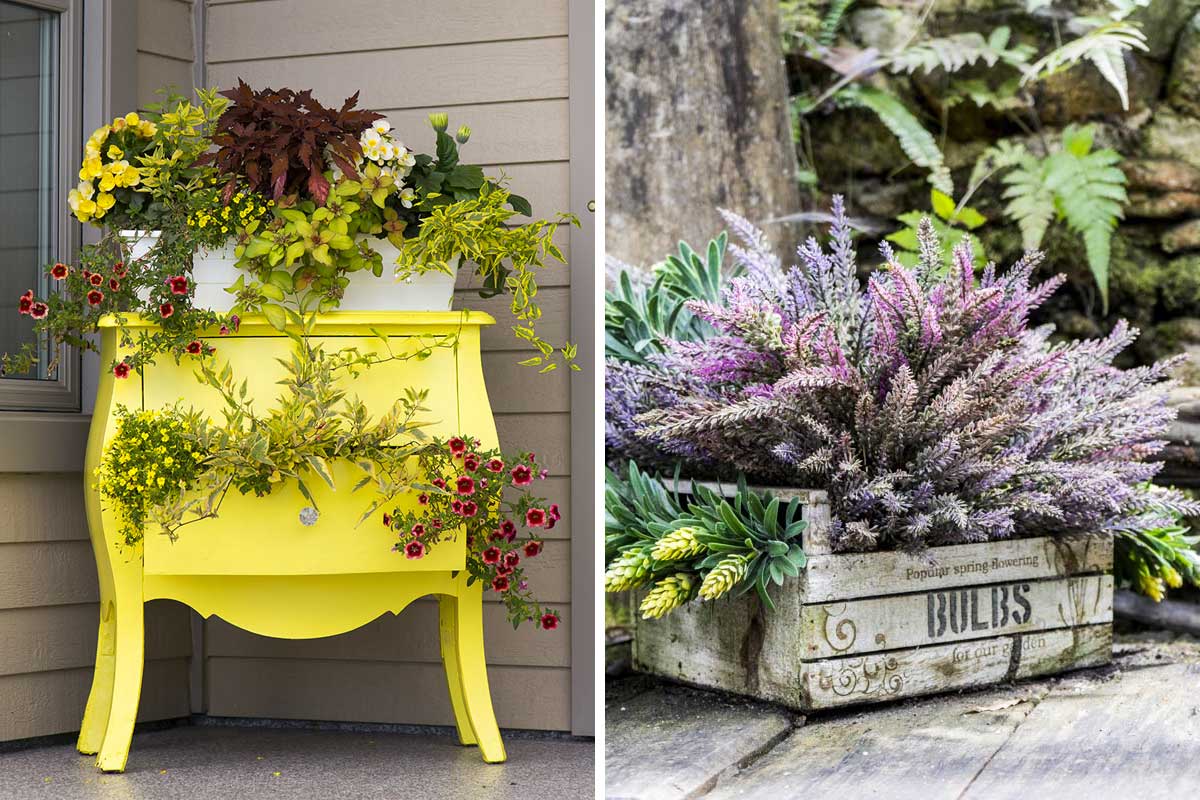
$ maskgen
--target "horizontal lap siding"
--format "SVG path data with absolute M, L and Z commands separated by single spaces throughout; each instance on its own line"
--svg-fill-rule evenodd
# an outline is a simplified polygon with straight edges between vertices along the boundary
M 185 0 L 138 0 L 137 5 L 137 100 L 140 107 L 163 99 L 156 93 L 160 88 L 173 87 L 185 95 L 191 92 L 194 82 L 194 52 L 193 5 Z
M 483 164 L 490 176 L 508 176 L 512 190 L 529 198 L 538 217 L 568 208 L 567 0 L 509 0 L 501 13 L 481 13 L 479 0 L 418 0 L 394 5 L 384 0 L 338 0 L 337 25 L 329 25 L 329 4 L 323 0 L 263 0 L 229 3 L 210 0 L 206 8 L 206 83 L 229 87 L 241 77 L 253 86 L 309 88 L 326 104 L 335 104 L 360 89 L 360 105 L 385 113 L 404 142 L 418 151 L 432 152 L 433 136 L 426 119 L 430 112 L 447 111 L 452 128 L 469 124 L 473 137 L 463 148 L 464 162 Z M 435 603 L 422 599 L 397 617 L 389 614 L 350 634 L 311 641 L 286 641 L 255 636 L 215 619 L 206 624 L 207 711 L 217 715 L 449 725 L 453 722 L 439 659 Z M 546 551 L 528 566 L 530 580 L 539 597 L 563 613 L 564 626 L 549 634 L 527 625 L 514 632 L 496 598 L 485 595 L 485 635 L 493 699 L 501 727 L 561 730 L 570 729 L 570 508 L 562 523 L 547 535 Z M 482 338 L 485 377 L 503 446 L 534 450 L 552 473 L 538 491 L 562 503 L 569 496 L 569 377 L 566 369 L 542 376 L 515 363 L 530 356 L 529 346 L 512 335 L 513 318 L 505 298 L 480 299 L 477 281 L 461 275 L 455 305 L 487 311 L 498 319 Z M 569 274 L 559 265 L 541 275 L 539 333 L 552 342 L 566 341 L 569 329 Z M 555 241 L 566 252 L 571 232 L 562 229 Z
M 0 741 L 77 731 L 91 682 L 99 614 L 96 568 L 87 531 L 81 491 L 83 477 L 78 473 L 23 474 L 0 473 L 0 562 Z M 188 715 L 187 672 L 191 648 L 187 609 L 178 603 L 157 601 L 146 605 L 146 668 L 139 720 L 176 718 Z

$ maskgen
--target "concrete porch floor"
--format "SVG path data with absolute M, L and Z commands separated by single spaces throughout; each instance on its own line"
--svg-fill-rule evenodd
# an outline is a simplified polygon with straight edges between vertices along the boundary
M 493 766 L 482 762 L 476 748 L 459 746 L 451 735 L 292 728 L 246 727 L 204 724 L 136 732 L 126 773 L 102 774 L 94 768 L 94 757 L 79 755 L 71 742 L 0 752 L 0 800 L 256 800 L 262 798 L 385 800 L 427 800 L 485 798 L 489 800 L 573 800 L 594 797 L 595 745 L 593 741 L 505 734 L 508 763 Z

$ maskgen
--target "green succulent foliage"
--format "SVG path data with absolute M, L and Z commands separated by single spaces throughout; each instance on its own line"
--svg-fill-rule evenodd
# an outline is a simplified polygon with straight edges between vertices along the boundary
M 618 591 L 653 584 L 667 588 L 663 581 L 673 584 L 677 595 L 680 583 L 709 600 L 731 593 L 736 596 L 755 590 L 768 608 L 775 608 L 767 589 L 799 574 L 807 562 L 800 540 L 807 523 L 802 519 L 799 499 L 784 504 L 769 493 L 751 492 L 742 477 L 732 499 L 702 485 L 694 485 L 690 497 L 668 491 L 659 478 L 644 473 L 631 462 L 626 478 L 608 470 L 606 477 L 606 591 Z M 655 547 L 665 539 L 694 542 L 694 547 Z M 674 552 L 671 558 L 655 559 L 655 553 Z M 659 607 L 662 614 L 671 608 Z
M 1003 172 L 1005 212 L 1020 227 L 1024 247 L 1031 250 L 1039 247 L 1047 229 L 1054 220 L 1060 220 L 1083 239 L 1089 267 L 1099 289 L 1105 314 L 1108 306 L 1108 279 L 1112 233 L 1123 214 L 1123 205 L 1127 200 L 1125 174 L 1117 167 L 1122 157 L 1112 149 L 1093 150 L 1094 127 L 1070 125 L 1063 131 L 1061 149 L 1041 159 L 1019 145 L 1006 145 L 1002 151 L 992 150 L 984 157 L 991 160 L 990 172 Z
M 928 180 L 932 187 L 948 195 L 954 195 L 953 181 L 943 155 L 934 138 L 906 106 L 893 94 L 873 87 L 858 85 L 849 85 L 839 91 L 836 96 L 840 102 L 865 108 L 873 112 L 897 139 L 904 153 L 914 164 L 929 171 Z
M 703 529 L 695 538 L 707 548 L 709 554 L 697 566 L 701 573 L 714 569 L 730 556 L 741 556 L 746 562 L 745 576 L 732 590 L 733 595 L 744 594 L 752 589 L 756 591 L 767 608 L 773 610 L 774 604 L 767 591 L 771 584 L 782 585 L 785 579 L 798 577 L 807 560 L 801 545 L 801 535 L 808 525 L 801 517 L 801 504 L 797 498 L 784 505 L 769 493 L 761 494 L 749 490 L 742 476 L 732 501 L 704 486 L 694 486 L 695 497 L 688 509 L 688 516 L 679 521 L 683 525 L 690 525 Z
M 971 242 L 977 269 L 985 263 L 982 245 L 972 232 L 986 223 L 987 219 L 974 208 L 967 206 L 959 207 L 950 196 L 935 189 L 931 191 L 931 207 L 933 215 L 923 211 L 911 211 L 901 215 L 897 218 L 905 227 L 887 236 L 886 239 L 897 246 L 896 258 L 907 267 L 915 267 L 919 260 L 920 248 L 917 233 L 921 220 L 928 218 L 944 247 L 942 253 L 943 265 L 946 270 L 950 269 L 953 257 L 952 249 L 965 239 Z
M 680 242 L 678 252 L 653 267 L 653 281 L 649 286 L 635 283 L 628 269 L 620 270 L 616 289 L 605 293 L 605 356 L 632 363 L 645 364 L 647 355 L 664 352 L 663 340 L 702 341 L 712 333 L 711 327 L 687 308 L 686 303 L 691 300 L 719 303 L 723 289 L 729 279 L 745 272 L 739 263 L 726 274 L 723 259 L 727 243 L 727 233 L 721 232 L 700 254 L 685 242 Z

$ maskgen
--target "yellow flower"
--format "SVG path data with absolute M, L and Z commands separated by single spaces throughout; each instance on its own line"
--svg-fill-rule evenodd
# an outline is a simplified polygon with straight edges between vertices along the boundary
M 165 479 L 163 477 L 159 477 L 156 482 L 158 487 L 162 487 L 165 483 Z
M 126 126 L 126 121 L 122 118 L 119 117 L 114 119 L 111 125 L 112 132 L 117 132 L 122 131 Z
M 88 142 L 94 142 L 98 144 L 106 139 L 111 131 L 110 126 L 105 125 L 96 129 L 91 135 Z
M 87 218 L 95 215 L 98 209 L 96 202 L 89 199 L 79 200 L 78 208 L 76 214 L 81 221 L 87 221 Z
M 139 128 L 139 133 L 144 138 L 151 138 L 158 131 L 155 123 L 148 120 L 141 121 Z
M 97 177 L 101 175 L 103 171 L 103 165 L 100 158 L 97 156 L 85 159 L 81 168 L 79 175 L 80 179 L 85 180 L 89 180 Z
M 110 160 L 116 160 L 122 158 L 124 154 L 122 150 L 116 145 L 114 144 L 109 146 L 107 151 L 107 155 Z
M 107 172 L 102 175 L 98 186 L 101 192 L 110 192 L 117 184 L 116 177 L 111 172 Z
M 125 124 L 131 127 L 137 127 L 140 123 L 140 119 L 136 112 L 130 112 L 125 115 L 124 120 Z
M 106 211 L 114 206 L 116 201 L 114 196 L 106 192 L 102 192 L 97 196 L 96 204 L 101 210 Z

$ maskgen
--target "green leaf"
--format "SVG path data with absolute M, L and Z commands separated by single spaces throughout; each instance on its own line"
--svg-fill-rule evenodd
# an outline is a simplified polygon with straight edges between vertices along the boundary
M 277 330 L 283 331 L 286 326 L 286 315 L 282 307 L 272 304 L 264 304 L 261 310 L 264 315 L 271 326 Z
M 313 454 L 308 456 L 306 460 L 309 466 L 331 489 L 335 489 L 334 480 L 329 468 L 329 464 L 319 455 Z
M 951 221 L 955 214 L 956 204 L 952 197 L 936 189 L 931 189 L 931 195 L 932 209 L 937 216 L 946 221 Z

